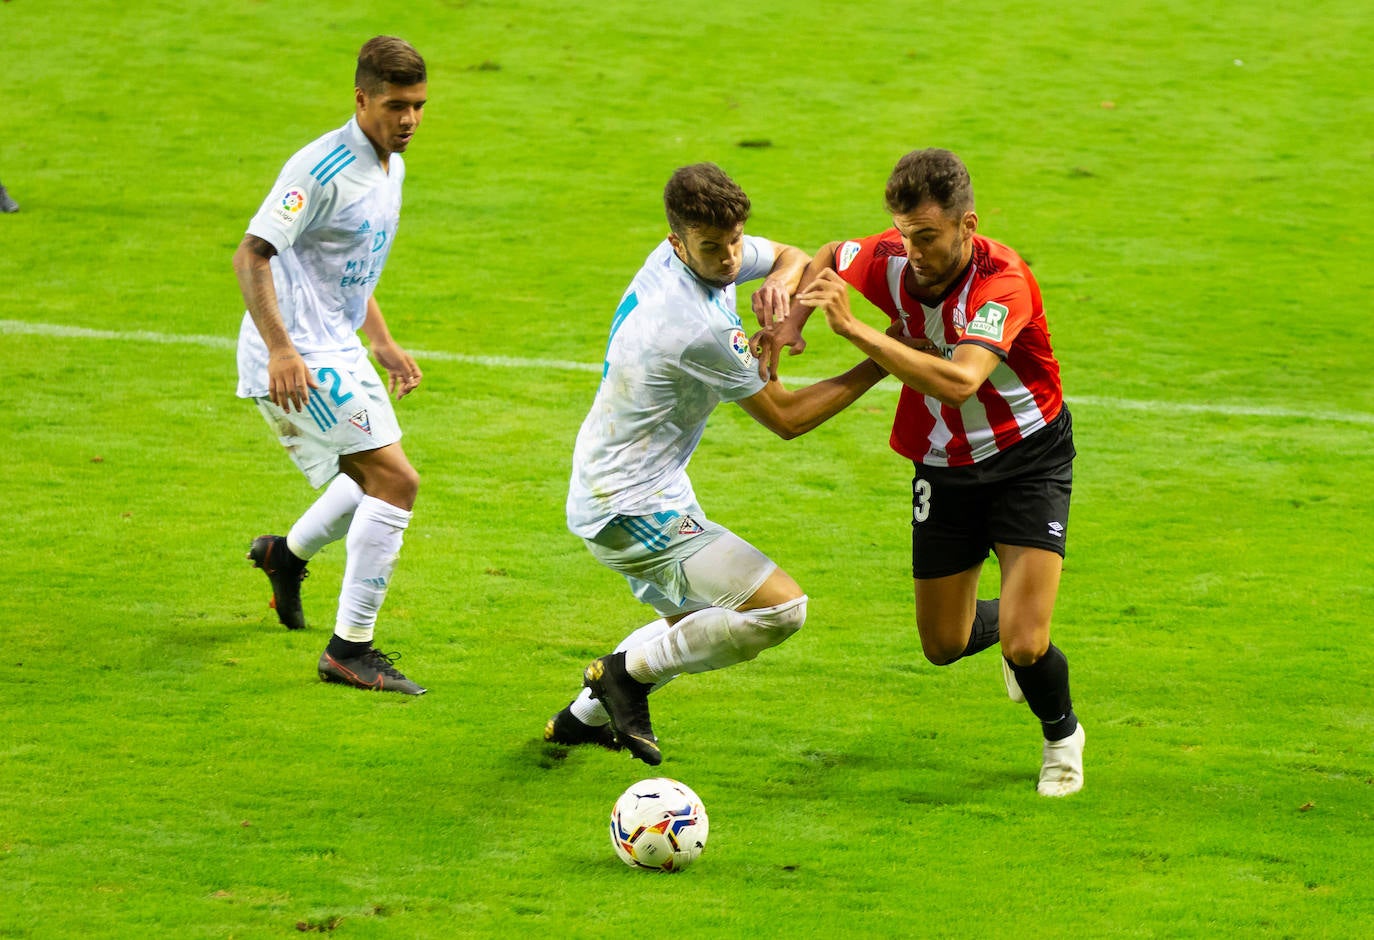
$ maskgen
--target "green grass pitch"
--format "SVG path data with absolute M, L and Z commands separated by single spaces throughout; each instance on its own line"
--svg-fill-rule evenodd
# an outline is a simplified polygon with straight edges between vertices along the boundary
M 1364 0 L 926 4 L 762 0 L 671 9 L 623 1 L 421 0 L 405 4 L 13 0 L 0 5 L 0 177 L 23 208 L 0 219 L 0 367 L 8 444 L 0 465 L 7 519 L 0 560 L 0 937 L 671 937 L 1357 937 L 1374 935 L 1374 712 L 1373 571 L 1365 541 L 1374 489 L 1374 384 L 1370 384 L 1374 111 L 1367 75 L 1374 25 Z M 611 852 L 605 820 L 618 793 L 651 770 L 620 755 L 546 749 L 539 731 L 575 690 L 581 666 L 647 618 L 616 577 L 599 568 L 562 523 L 571 440 L 592 396 L 610 315 L 628 279 L 665 230 L 659 193 L 673 167 L 703 159 L 720 163 L 753 197 L 752 232 L 807 248 L 884 228 L 881 187 L 897 156 L 931 144 L 956 150 L 972 168 L 983 230 L 1029 258 L 1043 289 L 1080 446 L 1067 567 L 1055 621 L 1088 737 L 1086 790 L 1061 802 L 1035 796 L 1039 729 L 1005 697 L 991 656 L 938 670 L 919 655 L 909 585 L 908 468 L 885 445 L 895 394 L 889 381 L 811 436 L 784 444 L 728 405 L 715 414 L 692 475 L 707 510 L 775 557 L 811 594 L 806 629 L 750 665 L 679 681 L 654 698 L 667 773 L 693 786 L 711 814 L 711 844 L 681 877 L 631 872 Z M 288 635 L 267 608 L 266 581 L 242 559 L 252 535 L 286 528 L 312 497 L 249 405 L 234 398 L 233 342 L 242 308 L 229 257 L 285 158 L 351 113 L 352 56 L 375 33 L 405 35 L 430 61 L 430 106 L 410 153 L 402 230 L 378 294 L 398 340 L 419 353 L 426 384 L 398 407 L 422 491 L 377 638 L 431 694 L 413 702 L 322 685 L 312 668 L 332 622 L 342 546 L 319 555 L 304 591 L 312 630 Z M 855 359 L 817 320 L 784 378 L 829 376 Z

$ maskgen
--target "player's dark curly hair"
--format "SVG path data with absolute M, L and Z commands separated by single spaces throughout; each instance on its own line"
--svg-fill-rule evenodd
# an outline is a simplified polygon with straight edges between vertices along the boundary
M 676 170 L 665 187 L 664 200 L 666 215 L 671 230 L 680 237 L 685 235 L 689 228 L 709 227 L 730 230 L 746 221 L 750 215 L 751 205 L 749 198 L 738 185 L 715 164 L 707 162 L 683 167 Z
M 929 148 L 908 153 L 899 160 L 887 183 L 885 197 L 888 213 L 895 215 L 905 215 L 930 202 L 938 204 L 948 216 L 957 217 L 974 209 L 974 197 L 970 176 L 966 167 L 957 156 L 948 150 Z
M 354 85 L 368 95 L 380 94 L 384 84 L 399 86 L 410 86 L 426 82 L 426 67 L 423 58 L 408 42 L 393 36 L 377 36 L 367 41 L 359 51 Z

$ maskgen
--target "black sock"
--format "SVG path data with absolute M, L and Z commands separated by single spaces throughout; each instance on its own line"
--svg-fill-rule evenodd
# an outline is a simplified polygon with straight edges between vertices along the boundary
M 970 656 L 1000 642 L 999 619 L 999 600 L 994 598 L 990 600 L 977 600 L 975 614 L 967 646 L 961 654 L 960 658 Z
M 1078 722 L 1071 703 L 1067 657 L 1051 643 L 1046 653 L 1031 666 L 1021 666 L 1011 663 L 1012 670 L 1031 710 L 1041 722 L 1045 738 L 1050 741 L 1056 741 L 1069 736 L 1076 730 Z
M 354 642 L 345 639 L 334 633 L 329 641 L 326 652 L 337 660 L 357 658 L 365 653 L 372 645 L 370 641 Z

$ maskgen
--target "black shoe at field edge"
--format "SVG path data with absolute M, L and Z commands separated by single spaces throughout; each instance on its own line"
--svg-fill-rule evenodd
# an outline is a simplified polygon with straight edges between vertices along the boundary
M 337 659 L 326 650 L 319 659 L 318 668 L 320 679 L 325 682 L 342 684 L 369 691 L 389 691 L 418 696 L 425 694 L 427 690 L 406 677 L 394 667 L 394 662 L 400 657 L 400 653 L 382 653 L 374 648 L 369 648 L 366 652 L 355 658 Z
M 618 751 L 622 749 L 610 724 L 595 726 L 583 723 L 572 714 L 570 708 L 566 707 L 548 720 L 544 729 L 543 737 L 546 742 L 566 746 L 575 746 L 583 744 L 594 744 L 612 751 Z
M 275 610 L 280 621 L 287 629 L 298 630 L 305 628 L 300 592 L 300 584 L 308 575 L 307 563 L 298 558 L 289 550 L 285 536 L 263 535 L 254 539 L 246 558 L 267 574 L 273 590 L 272 606 Z
M 648 693 L 652 686 L 633 679 L 625 668 L 625 653 L 615 653 L 592 661 L 584 670 L 584 683 L 594 697 L 601 701 L 610 715 L 617 739 L 632 755 L 650 766 L 661 764 L 662 757 L 652 728 L 648 705 Z

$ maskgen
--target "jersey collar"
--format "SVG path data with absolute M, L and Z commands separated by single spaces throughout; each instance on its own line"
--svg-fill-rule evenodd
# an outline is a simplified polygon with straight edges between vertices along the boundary
M 349 148 L 359 154 L 370 158 L 370 165 L 374 167 L 380 172 L 384 172 L 380 159 L 371 141 L 359 126 L 355 114 L 344 127 L 345 136 Z

